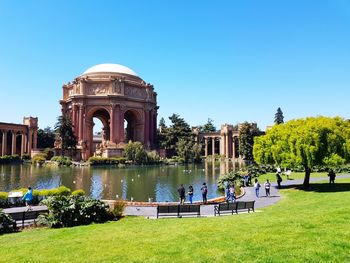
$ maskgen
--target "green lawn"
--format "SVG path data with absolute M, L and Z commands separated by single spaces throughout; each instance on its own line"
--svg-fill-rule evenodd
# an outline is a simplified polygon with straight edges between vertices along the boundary
M 268 179 L 272 182 L 276 182 L 276 173 L 269 173 L 261 175 L 258 178 L 260 183 L 266 181 L 266 179 Z M 290 180 L 304 179 L 305 175 L 305 173 L 303 172 L 292 172 L 290 176 L 289 177 Z M 328 173 L 324 172 L 314 172 L 313 174 L 312 172 L 310 178 L 323 177 L 327 177 Z M 287 176 L 282 174 L 281 176 L 283 180 L 283 181 L 287 181 Z
M 255 213 L 211 218 L 167 219 L 154 220 L 141 218 L 126 218 L 118 222 L 113 222 L 105 224 L 62 229 L 37 229 L 20 233 L 0 236 L 0 262 L 350 262 L 350 179 L 339 179 L 330 193 L 327 183 L 314 185 L 311 191 L 303 191 L 295 189 L 288 189 L 282 190 L 282 200 L 278 203 Z

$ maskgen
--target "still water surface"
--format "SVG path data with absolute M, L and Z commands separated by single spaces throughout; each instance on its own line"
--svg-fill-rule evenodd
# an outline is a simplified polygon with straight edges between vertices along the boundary
M 64 167 L 62 168 L 36 167 L 29 165 L 0 165 L 0 191 L 9 191 L 20 188 L 31 186 L 37 189 L 48 189 L 57 187 L 63 185 L 73 190 L 82 189 L 93 198 L 104 199 L 114 199 L 117 197 L 129 200 L 142 201 L 148 201 L 150 197 L 154 201 L 178 201 L 178 195 L 177 190 L 180 184 L 184 184 L 187 191 L 189 185 L 194 186 L 194 200 L 201 200 L 200 188 L 205 181 L 208 187 L 208 198 L 213 198 L 220 194 L 217 190 L 217 181 L 220 175 L 232 170 L 234 165 L 232 162 L 208 163 L 194 165 L 128 167 L 124 168 L 110 167 Z

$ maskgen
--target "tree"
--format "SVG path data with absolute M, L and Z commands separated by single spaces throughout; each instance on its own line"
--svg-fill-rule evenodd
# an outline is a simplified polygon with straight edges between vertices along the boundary
M 216 127 L 213 124 L 213 119 L 212 121 L 209 117 L 207 123 L 202 126 L 200 126 L 200 130 L 203 132 L 207 133 L 210 132 L 214 132 L 216 131 Z
M 178 115 L 177 114 L 173 114 L 173 115 L 169 117 L 171 123 L 170 127 L 166 128 L 164 132 L 162 130 L 163 137 L 161 143 L 160 141 L 161 146 L 165 148 L 166 149 L 171 149 L 176 150 L 176 145 L 179 140 L 182 139 L 188 142 L 192 142 L 192 132 L 190 127 L 188 123 L 182 118 Z
M 58 117 L 58 121 L 55 126 L 55 130 L 61 138 L 61 143 L 62 155 L 64 155 L 64 151 L 70 149 L 75 149 L 77 144 L 77 141 L 74 135 L 73 130 L 73 126 L 71 121 L 69 117 L 65 115 L 63 115 Z
M 158 128 L 157 131 L 157 143 L 158 147 L 165 148 L 167 147 L 165 136 L 167 133 L 167 131 L 168 127 L 166 126 L 164 118 L 162 117 L 159 122 Z
M 284 123 L 284 118 L 283 113 L 280 107 L 279 106 L 275 115 L 275 118 L 274 123 L 276 124 L 280 124 Z
M 43 129 L 38 129 L 37 138 L 37 147 L 40 148 L 52 148 L 54 147 L 55 137 L 55 132 L 49 127 L 47 127 Z
M 313 166 L 318 165 L 335 165 L 350 161 L 350 123 L 339 117 L 334 118 L 324 117 L 320 117 L 311 117 L 304 119 L 299 119 L 290 121 L 284 124 L 276 125 L 267 131 L 266 135 L 256 138 L 253 151 L 255 161 L 260 164 L 273 164 L 292 168 L 298 166 L 303 166 L 305 170 L 305 175 L 303 185 L 309 187 L 310 176 Z
M 242 155 L 244 159 L 248 161 L 254 161 L 253 154 L 254 137 L 259 136 L 263 133 L 259 130 L 259 129 L 256 123 L 252 123 L 244 122 L 239 127 L 239 151 L 240 155 Z
M 143 144 L 140 142 L 130 142 L 125 146 L 124 150 L 124 154 L 127 159 L 128 160 L 138 164 L 142 164 L 147 163 L 147 153 L 144 148 Z
M 176 144 L 176 151 L 178 156 L 183 159 L 185 163 L 187 163 L 191 160 L 193 159 L 193 148 L 192 150 L 193 145 L 192 142 L 188 141 L 184 139 L 179 139 L 179 140 Z

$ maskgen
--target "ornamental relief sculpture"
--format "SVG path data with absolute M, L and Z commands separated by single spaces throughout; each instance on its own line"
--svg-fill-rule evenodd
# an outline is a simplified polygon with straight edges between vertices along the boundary
M 146 95 L 145 89 L 142 88 L 142 89 L 134 87 L 126 86 L 124 91 L 126 96 L 134 97 L 135 98 L 139 98 L 141 99 L 146 98 L 147 94 Z
M 109 88 L 109 84 L 101 83 L 97 84 L 90 84 L 90 85 L 87 89 L 87 94 L 90 95 L 95 95 L 108 94 Z

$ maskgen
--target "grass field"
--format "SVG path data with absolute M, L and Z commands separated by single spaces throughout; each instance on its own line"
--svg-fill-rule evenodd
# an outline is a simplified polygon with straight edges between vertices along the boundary
M 258 178 L 260 183 L 266 181 L 266 179 L 268 179 L 272 182 L 276 182 L 276 173 L 269 173 L 261 175 Z M 304 179 L 305 175 L 305 173 L 303 172 L 292 172 L 290 176 L 289 177 L 290 180 Z M 310 178 L 323 177 L 327 177 L 327 173 L 325 172 L 314 172 L 316 173 L 311 173 L 311 174 Z M 283 181 L 287 181 L 287 176 L 282 174 L 281 176 L 283 180 Z
M 36 229 L 14 234 L 0 236 L 0 262 L 350 262 L 350 179 L 339 179 L 336 186 L 330 189 L 327 183 L 314 184 L 309 192 L 296 189 L 286 189 L 281 191 L 282 199 L 278 204 L 263 209 L 255 213 L 211 218 L 165 219 L 155 220 L 133 217 L 125 218 L 118 222 L 63 229 Z

